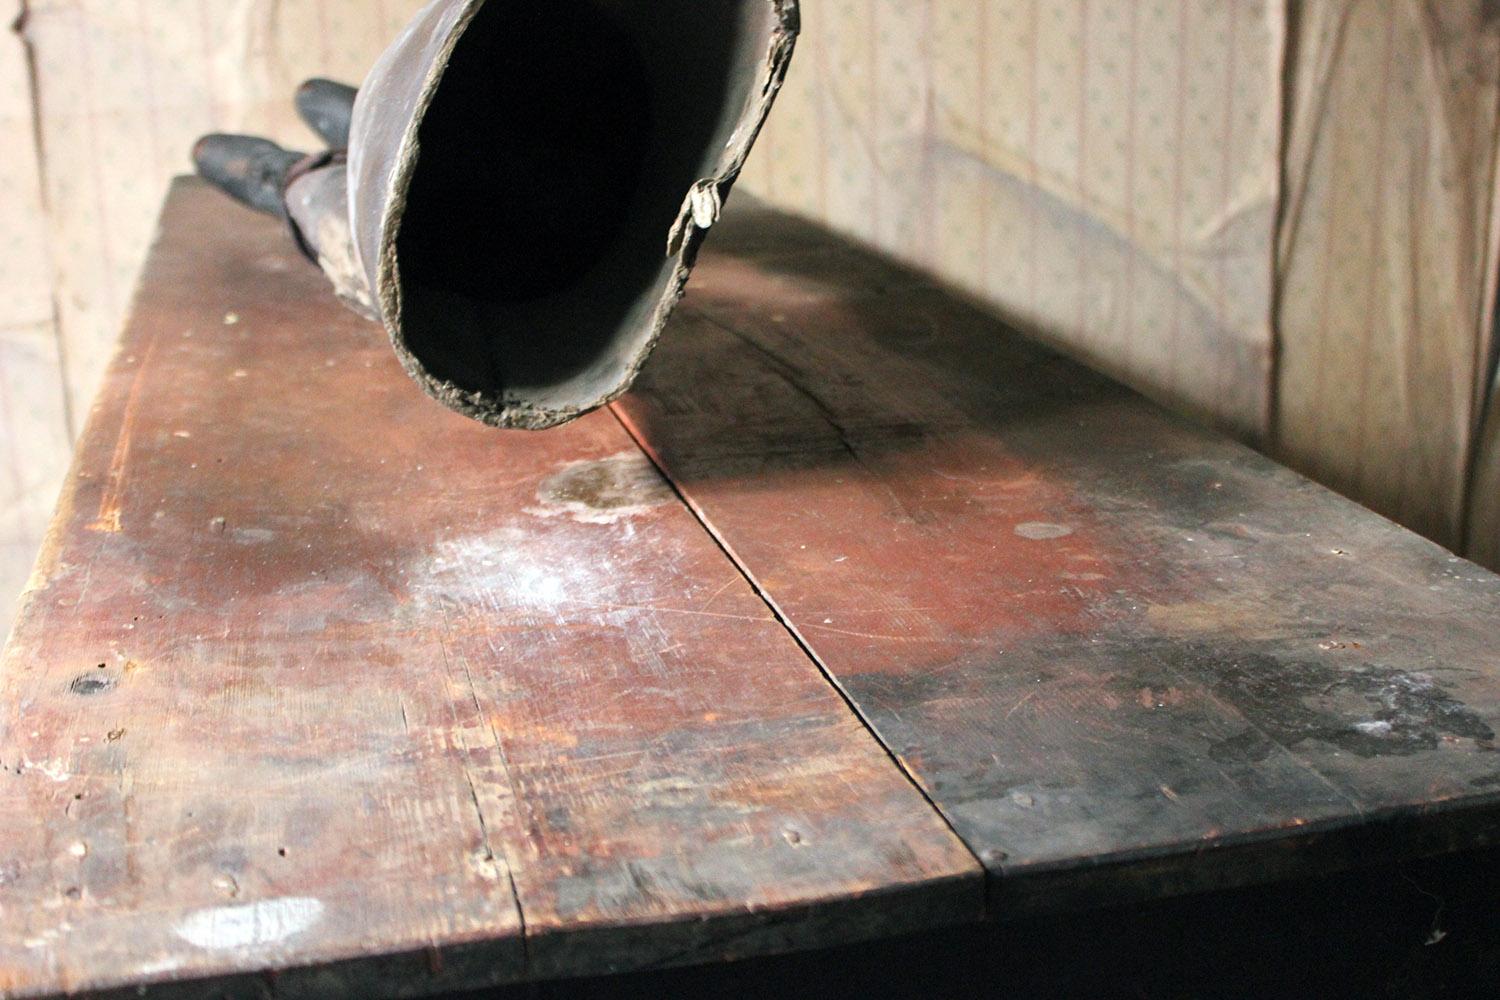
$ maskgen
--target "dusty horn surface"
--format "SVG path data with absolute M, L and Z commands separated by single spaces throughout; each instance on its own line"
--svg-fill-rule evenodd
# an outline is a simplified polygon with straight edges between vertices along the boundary
M 564 422 L 611 400 L 628 388 L 681 294 L 700 241 L 713 225 L 783 81 L 799 25 L 795 0 L 550 0 L 545 4 L 435 0 L 410 24 L 365 79 L 355 108 L 348 165 L 355 254 L 401 362 L 427 392 L 451 408 L 495 426 L 541 428 Z

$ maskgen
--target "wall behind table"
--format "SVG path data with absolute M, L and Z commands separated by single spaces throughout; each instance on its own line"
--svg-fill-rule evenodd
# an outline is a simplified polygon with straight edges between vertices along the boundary
M 255 132 L 307 147 L 311 141 L 290 110 L 291 95 L 300 79 L 320 73 L 357 80 L 422 0 L 31 0 L 24 33 L 35 55 L 41 144 L 59 317 L 68 357 L 67 379 L 72 398 L 85 411 L 112 351 L 170 177 L 191 169 L 188 153 L 196 136 L 215 130 Z
M 1306 0 L 1294 10 L 1287 171 L 1288 185 L 1279 249 L 1280 404 L 1276 429 L 1279 452 L 1295 467 L 1432 538 L 1499 562 L 1500 535 L 1482 519 L 1465 522 L 1466 494 L 1487 380 L 1495 271 L 1494 191 L 1500 93 L 1500 7 L 1491 0 Z
M 11 37 L 0 43 L 0 253 L 0 621 L 0 634 L 7 630 L 11 598 L 22 589 L 50 516 L 58 484 L 70 459 L 71 431 L 61 358 L 61 342 L 54 316 L 52 281 L 41 184 L 33 136 L 28 63 L 24 49 Z M 19 0 L 0 0 L 0 24 L 12 24 L 20 14 Z
M 744 178 L 747 188 L 935 272 L 1017 324 L 1157 397 L 1264 447 L 1452 546 L 1462 542 L 1465 506 L 1494 522 L 1480 494 L 1464 495 L 1481 418 L 1491 292 L 1497 48 L 1494 3 L 1472 0 L 803 0 L 805 35 L 783 100 Z M 251 131 L 306 144 L 288 102 L 297 81 L 316 73 L 354 80 L 424 0 L 30 0 L 21 31 L 0 45 L 0 141 L 41 155 L 0 158 L 8 252 L 0 271 L 0 401 L 0 593 L 9 594 L 28 570 L 68 452 L 118 332 L 168 178 L 185 169 L 191 140 L 207 130 Z M 36 89 L 30 94 L 24 42 L 31 48 Z
M 1255 441 L 1266 434 L 1270 394 L 1273 243 L 1279 186 L 1282 33 L 1287 14 L 1279 0 L 813 0 L 805 5 L 805 33 L 785 98 L 746 178 L 753 188 L 932 271 L 993 304 L 1015 323 L 1163 399 Z
M 810 0 L 805 41 L 784 102 L 749 173 L 749 183 L 781 201 L 928 269 L 986 300 L 1015 323 L 1173 407 L 1206 419 L 1381 512 L 1453 548 L 1500 566 L 1500 398 L 1485 409 L 1493 358 L 1496 150 L 1500 135 L 1500 3 L 1476 0 Z
M 306 146 L 310 141 L 289 106 L 293 89 L 306 76 L 322 74 L 356 80 L 424 0 L 0 0 L 0 16 L 18 29 L 0 39 L 0 146 L 22 155 L 0 154 L 0 249 L 0 453 L 0 612 L 0 634 L 5 633 L 46 527 L 70 451 L 114 348 L 170 177 L 191 169 L 188 152 L 195 137 L 213 130 L 253 131 Z

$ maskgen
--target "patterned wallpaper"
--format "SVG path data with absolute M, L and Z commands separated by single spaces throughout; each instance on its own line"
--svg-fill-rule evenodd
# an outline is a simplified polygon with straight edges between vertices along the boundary
M 1271 353 L 1271 285 L 1280 127 L 1280 33 L 1286 17 L 1281 0 L 1099 0 L 1063 2 L 1040 0 L 813 0 L 807 6 L 805 38 L 783 103 L 746 179 L 762 193 L 934 271 L 992 304 L 1015 323 L 1159 397 L 1257 441 L 1267 432 Z
M 1490 348 L 1495 268 L 1495 159 L 1500 91 L 1500 9 L 1491 3 L 1444 0 L 1319 0 L 1298 5 L 1292 64 L 1291 125 L 1287 139 L 1289 188 L 1281 234 L 1279 311 L 1280 365 L 1278 444 L 1283 458 L 1317 478 L 1449 546 L 1494 550 L 1500 539 L 1465 530 L 1466 488 Z

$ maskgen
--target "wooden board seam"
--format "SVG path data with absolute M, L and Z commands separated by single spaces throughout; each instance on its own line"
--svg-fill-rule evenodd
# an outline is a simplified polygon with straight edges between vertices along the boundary
M 840 683 L 736 552 L 708 519 L 706 514 L 686 493 L 638 428 L 615 402 L 608 406 L 609 411 L 656 469 L 682 504 L 742 577 L 849 710 L 862 728 L 876 743 L 936 816 L 970 855 L 982 871 L 985 867 L 983 861 L 963 837 L 898 754 L 893 750 Z M 847 442 L 843 442 L 845 448 L 853 449 Z

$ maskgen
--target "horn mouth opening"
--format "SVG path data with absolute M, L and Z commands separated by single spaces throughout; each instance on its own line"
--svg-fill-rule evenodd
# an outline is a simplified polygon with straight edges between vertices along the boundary
M 775 14 L 769 0 L 551 0 L 546 4 L 484 3 L 459 37 L 417 133 L 418 152 L 396 231 L 402 342 L 428 375 L 494 407 L 479 417 L 507 424 L 506 410 L 572 415 L 607 401 L 628 381 L 658 332 L 663 302 L 677 296 L 681 261 L 667 252 L 668 236 L 694 183 L 726 173 L 726 151 L 760 100 Z

